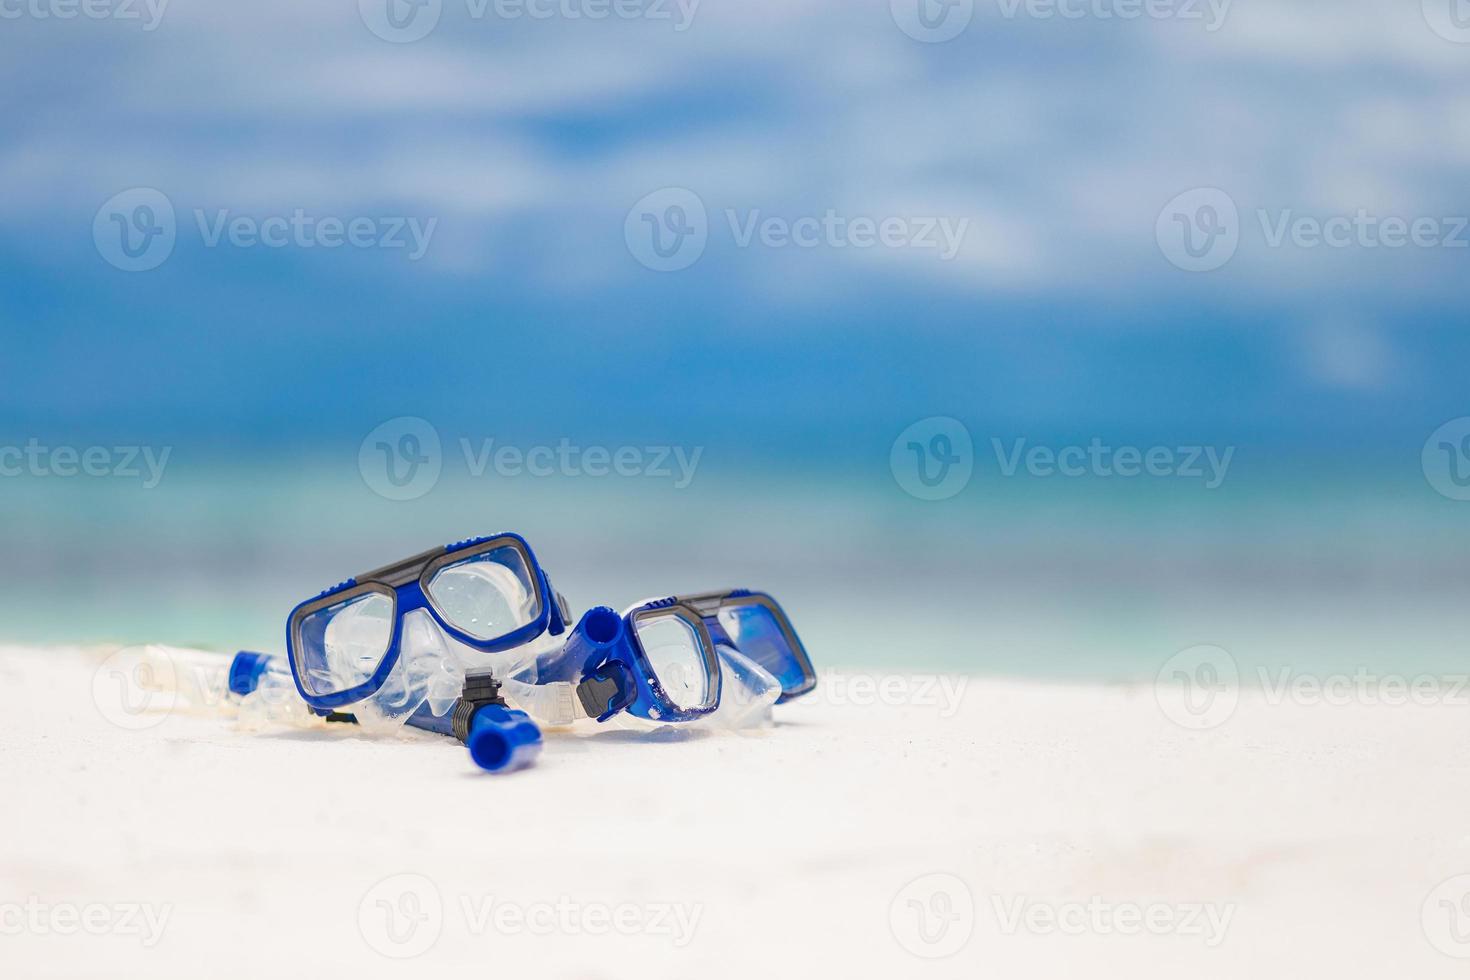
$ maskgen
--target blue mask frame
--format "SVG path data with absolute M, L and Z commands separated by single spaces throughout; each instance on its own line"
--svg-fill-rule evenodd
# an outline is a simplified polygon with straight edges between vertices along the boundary
M 513 649 L 544 634 L 561 635 L 568 627 L 567 601 L 551 587 L 550 579 L 523 537 L 510 532 L 472 538 L 431 550 L 351 578 L 294 607 L 287 620 L 287 657 L 298 692 L 304 701 L 317 711 L 328 711 L 369 698 L 382 687 L 399 661 L 404 619 L 409 612 L 424 608 L 441 630 L 459 642 L 484 653 Z M 474 636 L 451 624 L 427 593 L 427 584 L 440 569 L 478 554 L 510 546 L 521 552 L 539 603 L 535 620 L 502 636 L 486 639 Z M 384 594 L 393 601 L 393 627 L 387 650 L 371 676 L 360 684 L 341 691 L 322 694 L 309 693 L 303 681 L 301 661 L 304 653 L 301 629 L 308 616 L 349 599 L 372 593 Z
M 715 710 L 719 705 L 722 675 L 714 642 L 701 614 L 672 597 L 644 603 L 621 615 L 607 606 L 595 607 L 584 614 L 561 651 L 538 659 L 538 682 L 567 681 L 577 685 L 577 694 L 586 713 L 601 722 L 620 711 L 658 722 L 681 722 L 694 720 Z M 678 704 L 665 688 L 639 637 L 640 617 L 651 615 L 677 617 L 687 625 L 697 641 L 705 693 L 699 705 Z
M 677 601 L 696 610 L 702 617 L 715 643 L 732 647 L 774 676 L 782 684 L 782 693 L 776 703 L 780 704 L 810 692 L 817 686 L 817 677 L 809 657 L 788 616 L 776 600 L 767 593 L 745 589 L 736 589 L 676 597 Z M 731 636 L 729 624 L 735 624 L 739 635 Z

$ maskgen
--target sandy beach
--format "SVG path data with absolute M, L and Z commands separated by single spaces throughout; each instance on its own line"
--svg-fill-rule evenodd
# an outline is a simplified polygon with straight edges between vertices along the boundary
M 367 739 L 350 729 L 242 731 L 230 719 L 172 711 L 119 718 L 98 678 L 99 650 L 0 648 L 4 855 L 0 863 L 0 943 L 9 976 L 284 977 L 329 967 L 367 978 L 444 968 L 555 977 L 800 975 L 1022 977 L 1454 976 L 1464 971 L 1461 912 L 1470 874 L 1462 704 L 1283 704 L 1246 689 L 1226 721 L 1197 732 L 1172 721 L 1151 685 L 1071 686 L 965 677 L 827 674 L 820 696 L 779 708 L 778 726 L 752 734 L 550 734 L 537 767 L 505 778 L 477 773 L 457 744 L 427 735 Z

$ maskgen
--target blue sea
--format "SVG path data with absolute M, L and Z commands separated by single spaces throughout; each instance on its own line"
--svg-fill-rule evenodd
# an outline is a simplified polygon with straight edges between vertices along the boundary
M 1415 451 L 1337 467 L 1237 451 L 1226 478 L 1214 490 L 1188 478 L 1007 474 L 978 432 L 972 476 L 948 499 L 923 500 L 905 491 L 890 464 L 890 446 L 874 441 L 867 456 L 814 464 L 703 451 L 686 487 L 676 475 L 473 473 L 454 445 L 446 445 L 440 475 L 414 499 L 385 499 L 348 441 L 331 451 L 223 458 L 176 446 L 156 487 L 128 477 L 11 477 L 0 481 L 6 516 L 0 639 L 26 643 L 161 642 L 221 649 L 281 650 L 285 616 L 293 604 L 350 575 L 439 544 L 486 531 L 523 532 L 575 610 L 678 592 L 739 585 L 772 591 L 785 604 L 818 665 L 1088 680 L 1150 678 L 1172 653 L 1201 643 L 1223 646 L 1242 663 L 1303 669 L 1454 673 L 1470 664 L 1464 605 L 1470 590 L 1470 503 L 1449 499 L 1428 484 Z

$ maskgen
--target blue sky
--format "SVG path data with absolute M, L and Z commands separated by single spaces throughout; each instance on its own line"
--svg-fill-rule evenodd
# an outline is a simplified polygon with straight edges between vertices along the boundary
M 413 412 L 450 425 L 509 419 L 528 436 L 672 437 L 758 442 L 767 454 L 802 453 L 823 436 L 840 454 L 931 413 L 1040 434 L 1232 438 L 1293 451 L 1406 448 L 1463 406 L 1465 248 L 1270 245 L 1273 223 L 1357 214 L 1442 219 L 1470 212 L 1463 176 L 1470 161 L 1470 49 L 1438 36 L 1416 4 L 1235 2 L 1217 26 L 1185 19 L 1048 18 L 981 1 L 958 37 L 936 45 L 909 38 L 886 3 L 699 3 L 683 31 L 678 19 L 473 18 L 463 2 L 446 2 L 434 31 L 413 44 L 377 38 L 353 5 L 172 0 L 151 32 L 135 21 L 18 18 L 4 24 L 6 136 L 0 147 L 0 257 L 7 271 L 0 309 L 12 369 L 0 405 L 15 435 L 136 437 L 268 446 L 356 436 L 384 417 Z M 300 210 L 313 218 L 434 221 L 423 258 L 383 248 L 209 247 L 201 227 L 222 212 L 257 223 Z M 964 241 L 952 260 L 920 247 L 741 246 L 740 224 L 773 217 L 786 223 L 831 212 L 842 218 L 966 221 Z M 1222 188 L 1239 209 L 1239 248 L 1222 268 L 1198 274 L 1171 265 L 1155 234 L 1161 208 L 1191 188 Z M 688 269 L 659 273 L 639 265 L 623 234 L 629 210 L 648 193 L 670 187 L 692 190 L 707 210 L 708 246 Z M 124 272 L 103 261 L 91 233 L 99 206 L 138 186 L 160 191 L 176 210 L 177 244 L 152 271 Z

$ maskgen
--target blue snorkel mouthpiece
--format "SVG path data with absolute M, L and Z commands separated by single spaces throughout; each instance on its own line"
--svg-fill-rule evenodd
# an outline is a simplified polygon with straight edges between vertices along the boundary
M 452 734 L 467 745 L 472 759 L 481 769 L 496 773 L 511 772 L 531 765 L 540 754 L 542 743 L 540 730 L 525 712 L 508 707 L 499 693 L 499 684 L 489 671 L 467 672 L 461 697 L 455 704 L 450 718 Z
M 526 767 L 533 763 L 541 751 L 542 741 L 539 729 L 525 712 L 494 704 L 482 707 L 473 715 L 466 743 L 472 760 L 481 768 L 489 772 L 506 772 Z
M 602 721 L 626 707 L 636 698 L 633 675 L 621 658 L 627 656 L 628 636 L 623 617 L 606 605 L 588 609 L 563 647 L 562 663 L 581 666 L 582 674 L 577 683 L 576 691 L 583 708 L 588 715 Z
M 230 692 L 243 697 L 254 692 L 259 683 L 261 675 L 269 668 L 272 658 L 264 654 L 248 651 L 239 651 L 232 659 L 228 672 L 228 685 Z

